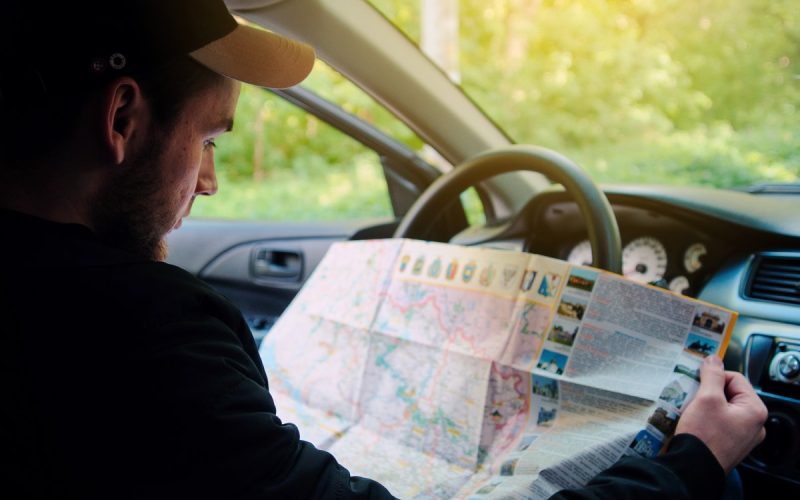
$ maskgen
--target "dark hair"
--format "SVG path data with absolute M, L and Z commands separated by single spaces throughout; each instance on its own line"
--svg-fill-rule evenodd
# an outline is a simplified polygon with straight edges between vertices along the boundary
M 4 170 L 11 169 L 24 169 L 30 162 L 48 158 L 69 140 L 69 131 L 74 129 L 83 110 L 92 97 L 106 88 L 114 79 L 124 75 L 134 78 L 139 84 L 146 99 L 150 101 L 156 120 L 163 126 L 169 126 L 190 98 L 223 82 L 224 77 L 208 69 L 188 56 L 182 56 L 146 69 L 133 67 L 122 72 L 110 70 L 100 75 L 92 75 L 88 78 L 64 78 L 60 83 L 58 77 L 31 70 L 16 70 L 14 81 L 0 81 L 0 166 Z M 10 68 L 1 68 L 0 74 L 5 72 Z

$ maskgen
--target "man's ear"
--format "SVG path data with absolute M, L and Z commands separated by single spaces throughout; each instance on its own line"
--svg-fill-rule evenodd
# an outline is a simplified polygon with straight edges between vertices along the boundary
M 136 146 L 133 140 L 136 136 L 147 123 L 149 109 L 143 97 L 139 84 L 133 79 L 129 77 L 122 77 L 113 81 L 107 88 L 103 104 L 103 145 L 116 165 L 122 164 Z

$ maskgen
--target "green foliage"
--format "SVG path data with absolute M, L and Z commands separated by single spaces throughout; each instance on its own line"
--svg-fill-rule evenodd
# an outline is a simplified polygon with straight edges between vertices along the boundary
M 361 144 L 269 92 L 259 88 L 243 85 L 237 108 L 234 133 L 224 135 L 217 140 L 216 159 L 220 189 L 212 201 L 198 200 L 193 210 L 193 216 L 262 220 L 322 220 L 392 216 L 392 209 L 379 158 Z M 422 150 L 423 144 L 414 133 L 365 94 L 320 61 L 306 83 L 324 97 L 341 104 L 344 108 L 416 150 Z
M 791 182 L 800 178 L 798 147 L 800 88 L 800 14 L 795 0 L 463 0 L 459 2 L 461 85 L 517 142 L 538 144 L 560 150 L 583 164 L 598 180 L 608 182 L 656 182 L 727 187 L 762 181 Z M 402 9 L 402 0 L 371 0 L 374 5 L 418 41 L 420 9 Z
M 236 180 L 251 179 L 256 182 L 267 180 L 278 172 L 290 171 L 299 178 L 310 178 L 332 168 L 341 170 L 354 165 L 356 156 L 364 153 L 363 146 L 342 134 L 323 122 L 268 92 L 252 86 L 243 86 L 236 113 L 235 133 L 225 136 L 218 141 L 217 160 L 218 168 L 226 173 L 227 177 Z
M 609 182 L 645 182 L 655 184 L 720 187 L 745 186 L 763 182 L 787 183 L 796 182 L 800 171 L 800 154 L 795 137 L 789 132 L 777 133 L 770 130 L 753 130 L 737 133 L 728 124 L 709 128 L 697 127 L 691 131 L 679 131 L 656 138 L 646 143 L 639 142 L 607 144 L 597 144 L 583 148 L 574 155 L 574 159 L 580 164 L 596 179 L 605 179 Z
M 517 142 L 537 144 L 559 150 L 579 162 L 599 181 L 730 187 L 762 182 L 797 182 L 800 177 L 800 76 L 800 11 L 795 0 L 460 0 L 459 5 L 459 57 L 462 86 Z M 197 215 L 284 220 L 311 220 L 392 215 L 378 160 L 360 145 L 263 90 L 245 86 L 238 106 L 235 133 L 219 141 L 220 194 L 211 203 L 198 202 Z M 423 142 L 391 114 L 320 61 L 305 85 L 418 151 L 423 153 Z M 370 0 L 414 40 L 419 42 L 424 0 Z M 475 193 L 465 195 L 471 217 L 479 216 Z
M 289 169 L 276 171 L 268 181 L 254 182 L 250 180 L 232 179 L 223 174 L 219 179 L 220 189 L 213 198 L 197 198 L 191 213 L 195 217 L 280 221 L 314 221 L 374 218 L 385 218 L 392 214 L 385 182 L 382 173 L 372 161 L 356 158 L 354 162 L 355 166 L 344 170 L 335 168 L 307 177 L 299 177 Z

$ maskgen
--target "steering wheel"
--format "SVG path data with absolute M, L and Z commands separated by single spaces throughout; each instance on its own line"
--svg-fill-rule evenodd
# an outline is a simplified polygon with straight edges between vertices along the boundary
M 463 191 L 479 182 L 500 174 L 516 171 L 531 171 L 540 173 L 563 186 L 576 202 L 587 224 L 593 259 L 593 265 L 616 273 L 622 273 L 621 240 L 618 226 L 612 208 L 606 197 L 583 170 L 570 160 L 559 153 L 540 147 L 524 145 L 514 145 L 479 154 L 434 181 L 420 196 L 402 219 L 394 234 L 395 238 L 414 238 L 427 233 L 442 207 L 455 198 Z

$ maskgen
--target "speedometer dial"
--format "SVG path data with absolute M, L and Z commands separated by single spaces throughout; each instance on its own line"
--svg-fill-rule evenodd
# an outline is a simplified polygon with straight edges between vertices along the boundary
M 591 266 L 593 260 L 591 244 L 589 240 L 583 240 L 572 248 L 567 257 L 567 261 L 571 264 L 576 265 L 580 265 Z
M 625 276 L 638 282 L 647 283 L 656 281 L 664 277 L 667 266 L 667 256 L 666 249 L 660 241 L 652 237 L 640 237 L 627 244 L 623 250 L 623 272 Z

